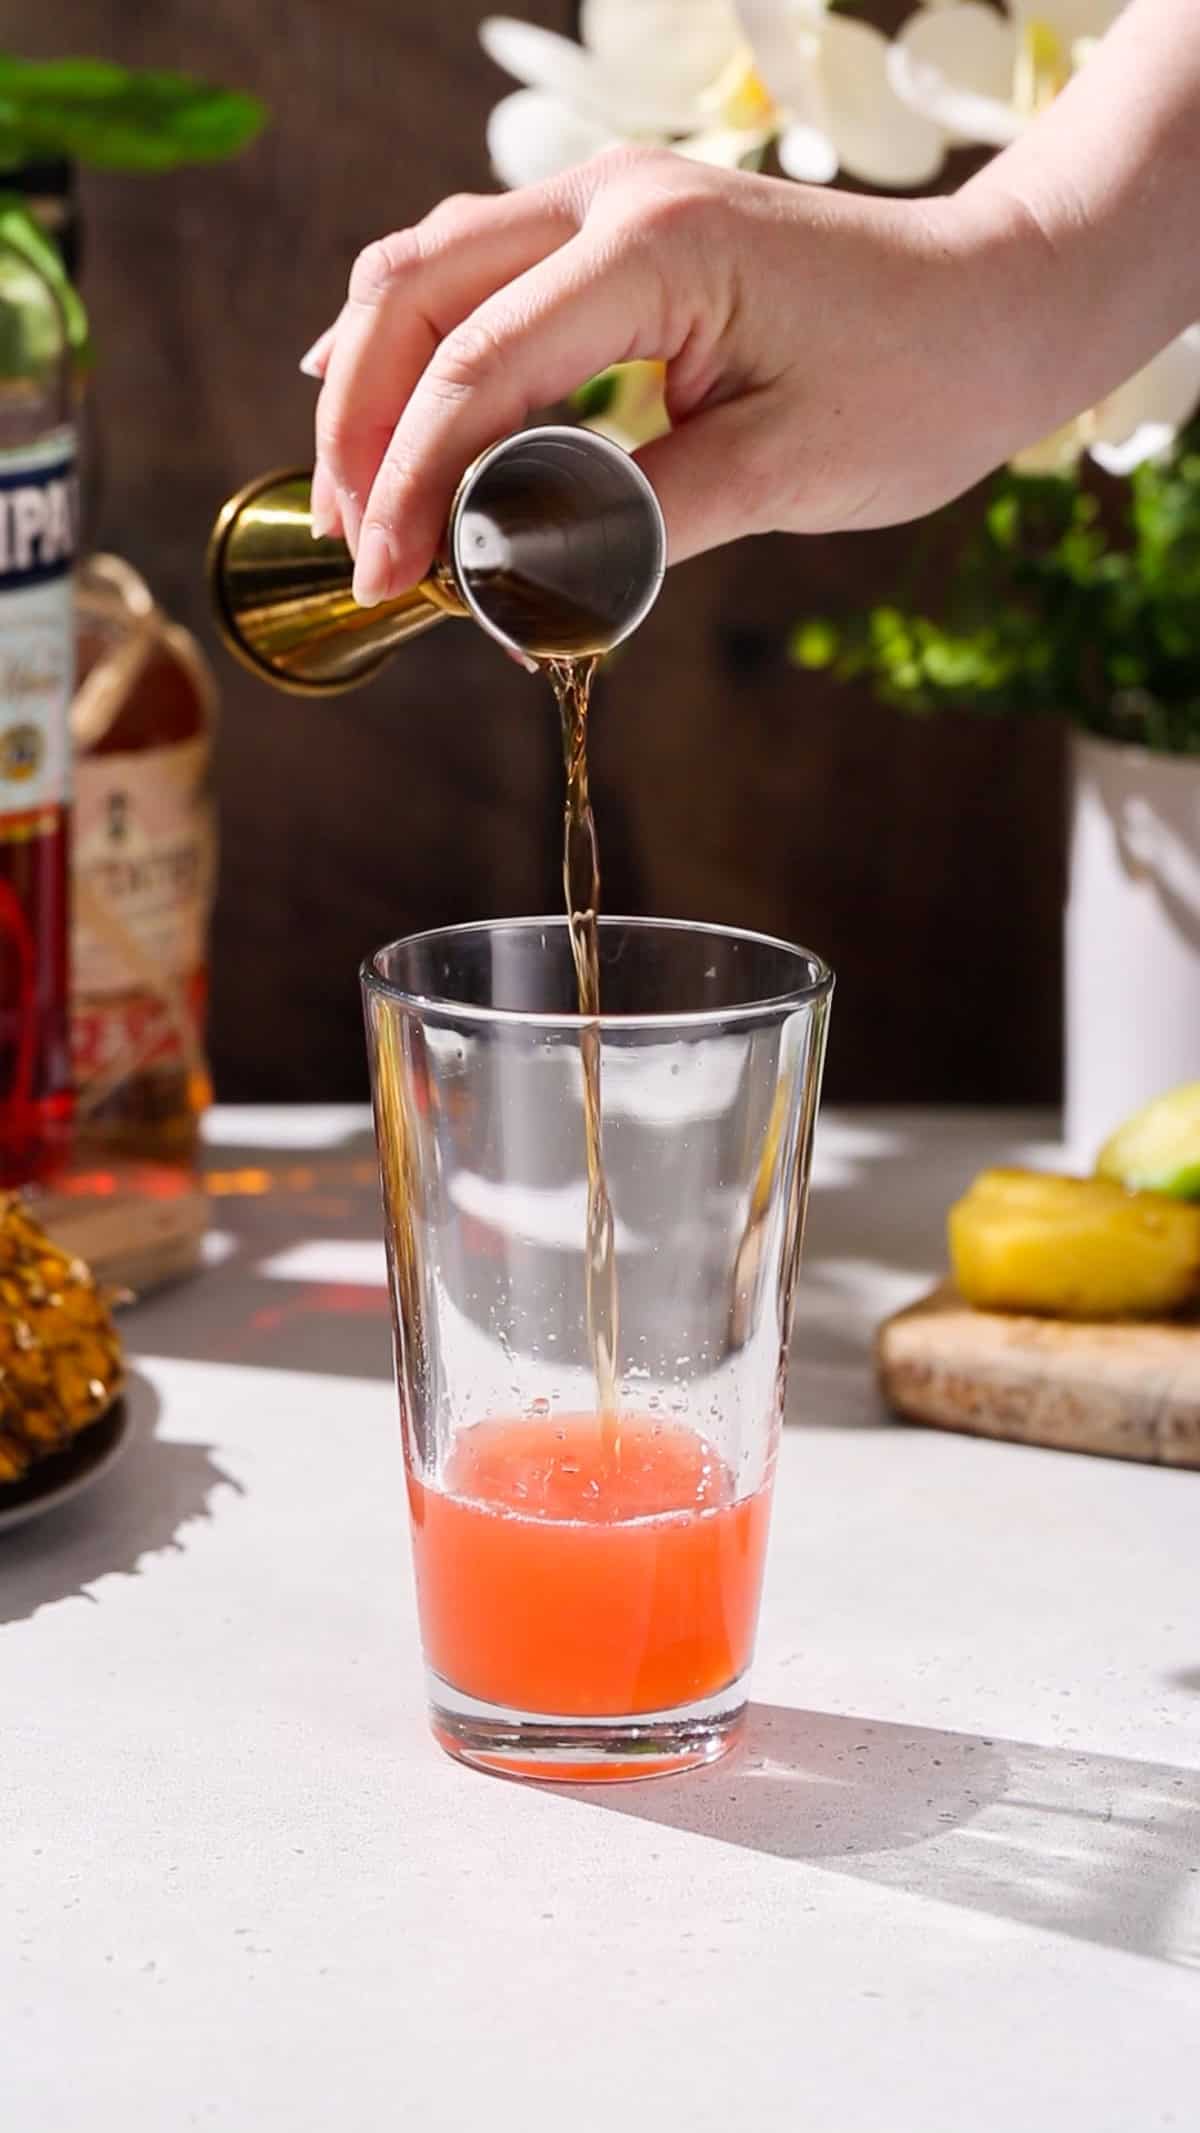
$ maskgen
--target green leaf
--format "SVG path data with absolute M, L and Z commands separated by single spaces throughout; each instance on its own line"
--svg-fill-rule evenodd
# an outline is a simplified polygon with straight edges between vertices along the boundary
M 265 108 L 254 98 L 176 73 L 127 70 L 106 61 L 84 58 L 42 63 L 0 53 L 0 167 L 11 167 L 33 156 L 67 156 L 99 168 L 146 172 L 167 170 L 186 163 L 220 160 L 236 154 L 258 134 L 266 120 Z
M 986 528 L 997 547 L 1009 551 L 1017 547 L 1020 527 L 1020 509 L 1018 499 L 1012 493 L 1004 493 L 997 496 L 989 505 L 986 515 Z
M 790 639 L 790 656 L 795 663 L 805 669 L 818 670 L 830 667 L 837 658 L 841 643 L 839 632 L 830 622 L 821 619 L 811 618 L 797 625 Z
M 586 421 L 608 413 L 616 398 L 619 388 L 619 368 L 615 366 L 598 374 L 577 389 L 569 396 L 572 407 L 581 420 Z
M 88 369 L 93 361 L 87 315 L 78 292 L 67 275 L 58 249 L 33 218 L 23 197 L 0 192 L 0 239 L 30 262 L 53 288 L 61 305 L 69 345 L 80 369 Z

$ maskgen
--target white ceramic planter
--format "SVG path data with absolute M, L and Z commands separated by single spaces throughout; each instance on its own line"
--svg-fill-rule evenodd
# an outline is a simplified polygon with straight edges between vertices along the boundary
M 1200 1078 L 1200 759 L 1164 756 L 1078 734 L 1073 735 L 1068 893 L 1065 926 L 1065 1139 L 1074 1159 L 1090 1166 L 1102 1141 L 1131 1111 L 1179 1083 Z

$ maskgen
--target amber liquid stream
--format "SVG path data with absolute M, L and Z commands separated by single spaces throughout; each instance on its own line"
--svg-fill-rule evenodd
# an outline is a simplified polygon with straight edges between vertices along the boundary
M 589 791 L 587 746 L 590 700 L 597 659 L 548 661 L 546 669 L 555 697 L 561 722 L 566 780 L 563 869 L 564 893 L 577 986 L 578 1012 L 586 1020 L 580 1034 L 587 1185 L 585 1286 L 587 1332 L 603 1438 L 615 1456 L 619 1451 L 618 1419 L 619 1305 L 614 1215 L 604 1167 L 602 1106 L 598 924 L 600 877 L 597 835 Z

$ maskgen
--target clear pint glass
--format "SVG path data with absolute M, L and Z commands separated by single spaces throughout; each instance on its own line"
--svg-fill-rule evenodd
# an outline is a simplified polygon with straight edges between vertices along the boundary
M 756 1626 L 832 976 L 817 956 L 777 940 L 727 929 L 656 920 L 600 919 L 601 1018 L 580 1018 L 567 922 L 546 917 L 464 926 L 401 940 L 373 956 L 363 970 L 419 1611 L 435 1734 L 454 1756 L 513 1775 L 580 1780 L 648 1777 L 711 1762 L 734 1742 L 744 1711 Z M 604 1170 L 616 1229 L 615 1398 L 600 1400 L 589 1332 L 584 1044 L 598 1042 Z

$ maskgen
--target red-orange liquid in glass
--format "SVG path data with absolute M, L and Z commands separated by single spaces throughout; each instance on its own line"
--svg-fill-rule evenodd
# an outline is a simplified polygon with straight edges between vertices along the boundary
M 770 1483 L 736 1501 L 733 1475 L 711 1446 L 692 1430 L 648 1417 L 620 1417 L 619 1438 L 593 1414 L 483 1422 L 458 1436 L 439 1487 L 409 1479 L 417 1586 L 426 1656 L 436 1675 L 470 1697 L 525 1713 L 594 1718 L 667 1711 L 711 1697 L 737 1679 L 751 1659 L 767 1535 Z

